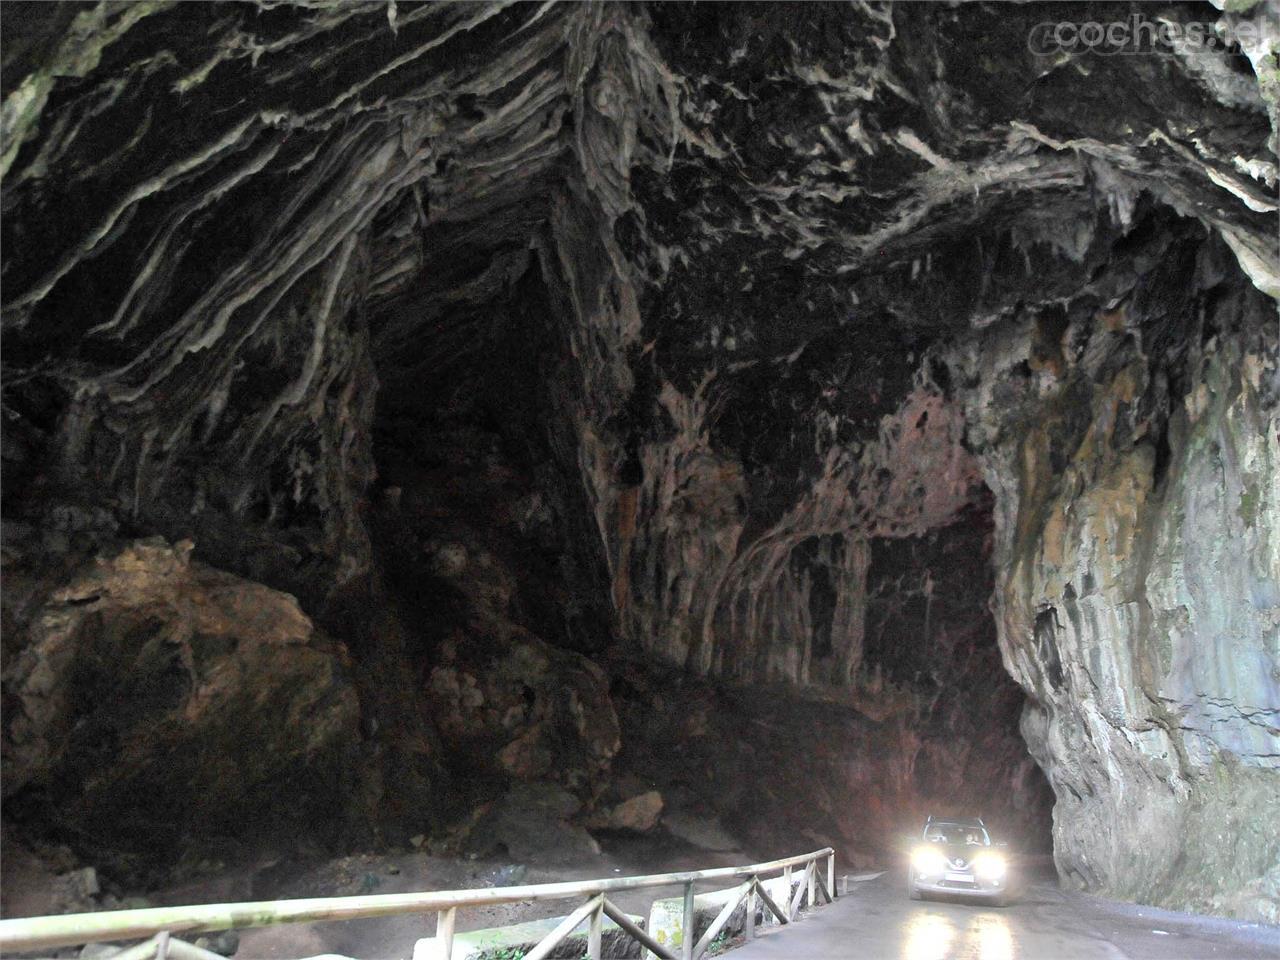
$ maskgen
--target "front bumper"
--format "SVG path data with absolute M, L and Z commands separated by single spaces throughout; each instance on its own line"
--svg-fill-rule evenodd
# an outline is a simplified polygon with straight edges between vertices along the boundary
M 999 897 L 1006 894 L 1009 886 L 1008 878 L 998 881 L 979 880 L 975 878 L 971 881 L 949 880 L 939 876 L 930 876 L 926 877 L 917 875 L 913 882 L 914 889 L 922 893 L 934 893 L 942 895 L 953 895 L 987 899 Z

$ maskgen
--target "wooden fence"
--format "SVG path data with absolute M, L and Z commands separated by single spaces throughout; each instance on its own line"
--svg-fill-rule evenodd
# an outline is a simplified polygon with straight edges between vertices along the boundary
M 333 921 L 436 912 L 439 960 L 450 960 L 458 909 L 505 903 L 587 898 L 525 956 L 525 960 L 543 960 L 585 921 L 587 925 L 587 956 L 600 960 L 603 923 L 605 916 L 662 960 L 698 960 L 728 923 L 736 908 L 746 900 L 746 934 L 753 937 L 757 901 L 783 924 L 792 922 L 803 905 L 815 906 L 820 895 L 829 904 L 835 895 L 834 851 L 828 848 L 811 853 L 754 865 L 644 876 L 465 890 L 153 908 L 0 920 L 0 953 L 26 952 L 97 942 L 151 938 L 111 959 L 121 960 L 224 960 L 216 955 L 175 937 L 297 922 Z M 637 926 L 607 898 L 615 892 L 683 885 L 683 935 L 678 954 Z M 704 934 L 694 943 L 694 884 L 729 879 L 741 881 Z M 804 871 L 791 902 L 778 905 L 761 886 L 761 877 L 778 873 L 792 880 L 796 868 Z

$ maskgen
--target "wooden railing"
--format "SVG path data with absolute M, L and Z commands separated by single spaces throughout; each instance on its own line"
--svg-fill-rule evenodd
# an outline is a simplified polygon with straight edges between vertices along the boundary
M 439 960 L 450 960 L 458 909 L 516 902 L 541 902 L 583 897 L 588 898 L 525 956 L 525 960 L 543 960 L 583 922 L 588 923 L 587 954 L 592 960 L 601 960 L 602 929 L 605 916 L 662 960 L 698 960 L 728 923 L 737 907 L 746 899 L 746 936 L 754 936 L 757 900 L 784 925 L 794 920 L 802 905 L 816 906 L 819 895 L 829 904 L 835 895 L 834 852 L 828 847 L 812 853 L 753 865 L 654 875 L 466 890 L 153 908 L 0 920 L 0 953 L 24 952 L 97 942 L 152 938 L 115 956 L 112 960 L 209 960 L 217 955 L 175 938 L 175 934 L 191 935 L 288 923 L 331 921 L 436 912 Z M 633 922 L 607 898 L 615 892 L 683 885 L 683 935 L 678 955 Z M 695 884 L 722 879 L 742 880 L 708 928 L 695 943 Z M 779 906 L 761 886 L 761 876 L 781 873 L 790 889 L 796 867 L 803 869 L 801 881 L 789 903 Z

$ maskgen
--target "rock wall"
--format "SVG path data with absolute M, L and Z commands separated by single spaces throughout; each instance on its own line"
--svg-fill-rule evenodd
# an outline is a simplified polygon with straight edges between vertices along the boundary
M 192 561 L 189 541 L 172 546 L 159 539 L 132 542 L 68 572 L 54 590 L 47 590 L 48 576 L 24 564 L 12 529 L 6 538 L 5 591 L 10 594 L 6 627 L 4 782 L 6 817 L 33 832 L 73 837 L 81 853 L 109 866 L 116 876 L 139 878 L 150 862 L 184 857 L 210 836 L 265 839 L 280 828 L 300 832 L 304 824 L 322 842 L 346 833 L 355 795 L 359 708 L 345 650 L 319 633 L 292 597 Z
M 780 855 L 799 844 L 836 845 L 844 862 L 865 866 L 890 862 L 901 855 L 900 836 L 916 828 L 926 815 L 983 816 L 1000 837 L 1027 851 L 1047 850 L 1043 817 L 1052 798 L 1015 730 L 1025 699 L 1003 670 L 986 609 L 993 583 L 992 568 L 973 558 L 988 558 L 991 545 L 990 514 L 974 508 L 947 527 L 916 538 L 879 540 L 870 559 L 866 591 L 864 660 L 857 682 L 841 686 L 812 684 L 797 688 L 789 679 L 733 688 L 693 678 L 686 672 L 621 669 L 612 691 L 622 725 L 622 748 L 615 762 L 618 783 L 632 790 L 659 786 L 670 808 L 682 815 L 714 818 L 761 852 Z
M 1280 528 L 1280 351 L 1275 306 L 1245 283 L 1217 243 L 1165 228 L 1149 236 L 1142 254 L 1116 259 L 1102 278 L 1065 304 L 1043 305 L 974 339 L 956 369 L 969 383 L 970 430 L 997 501 L 997 616 L 1006 665 L 1030 695 L 1021 729 L 1053 786 L 1055 856 L 1061 876 L 1078 886 L 1146 902 L 1276 920 L 1280 915 L 1280 560 L 1275 534 Z
M 714 410 L 715 379 L 708 375 L 690 398 L 667 383 L 658 399 L 675 435 L 641 447 L 642 482 L 635 488 L 610 487 L 616 504 L 603 534 L 620 560 L 614 574 L 615 599 L 625 631 L 658 660 L 743 683 L 782 681 L 798 684 L 848 684 L 862 667 L 867 569 L 875 539 L 913 536 L 946 524 L 976 498 L 979 484 L 977 466 L 959 444 L 962 427 L 958 415 L 929 384 L 922 384 L 878 424 L 878 435 L 851 447 L 829 442 L 822 419 L 796 428 L 814 434 L 816 476 L 798 481 L 795 500 L 770 521 L 767 515 L 779 506 L 749 486 L 750 468 L 711 438 L 720 415 Z

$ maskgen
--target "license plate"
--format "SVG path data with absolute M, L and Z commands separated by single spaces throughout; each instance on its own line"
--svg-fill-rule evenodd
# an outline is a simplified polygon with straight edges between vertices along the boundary
M 973 878 L 968 873 L 948 872 L 944 875 L 946 880 L 956 882 L 962 882 L 973 883 Z

